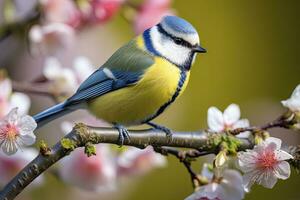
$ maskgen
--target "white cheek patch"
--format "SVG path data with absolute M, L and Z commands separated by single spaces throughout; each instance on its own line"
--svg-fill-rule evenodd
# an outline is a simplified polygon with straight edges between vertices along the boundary
M 113 74 L 110 69 L 106 68 L 104 68 L 103 71 L 107 77 L 112 78 L 110 79 L 116 80 L 116 78 Z
M 156 50 L 163 56 L 172 62 L 180 66 L 184 65 L 188 59 L 189 59 L 191 50 L 189 48 L 179 45 L 178 45 L 172 40 L 162 35 L 157 29 L 157 27 L 153 27 L 150 33 L 152 40 L 153 45 Z

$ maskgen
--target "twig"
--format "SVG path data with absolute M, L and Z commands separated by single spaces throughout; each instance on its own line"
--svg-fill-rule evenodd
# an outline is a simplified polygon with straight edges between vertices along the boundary
M 192 168 L 191 164 L 191 160 L 188 159 L 190 158 L 194 158 L 209 154 L 215 152 L 213 151 L 203 151 L 203 152 L 196 150 L 181 151 L 175 148 L 169 147 L 154 147 L 154 149 L 155 151 L 164 155 L 166 155 L 170 154 L 178 158 L 184 165 L 190 175 L 191 181 L 194 189 L 195 188 L 201 183 L 201 181 L 197 174 Z
M 56 102 L 58 102 L 59 95 L 54 93 L 55 92 L 50 91 L 48 83 L 35 83 L 23 82 L 19 82 L 13 81 L 12 84 L 13 90 L 17 92 L 21 92 L 29 94 L 33 94 L 37 95 L 44 96 L 48 97 L 52 99 Z
M 9 200 L 13 199 L 29 184 L 42 173 L 62 158 L 68 155 L 76 148 L 85 146 L 87 144 L 107 143 L 118 144 L 119 134 L 117 130 L 109 128 L 104 128 L 88 127 L 82 124 L 78 124 L 72 131 L 50 149 L 49 154 L 45 155 L 40 154 L 6 185 L 0 193 L 0 200 Z M 213 135 L 204 131 L 192 132 L 174 132 L 171 140 L 163 131 L 158 131 L 151 129 L 146 130 L 130 131 L 130 140 L 125 140 L 124 145 L 134 146 L 140 148 L 144 148 L 150 145 L 157 147 L 167 146 L 172 147 L 182 147 L 194 149 L 200 149 L 204 152 L 211 152 L 215 150 L 213 146 L 209 145 L 209 141 Z M 241 144 L 239 150 L 249 149 L 253 147 L 253 143 L 246 139 L 240 139 Z M 191 153 L 185 153 L 188 155 L 194 156 L 197 154 Z M 66 140 L 68 145 L 63 145 Z M 186 165 L 187 169 L 191 168 L 187 165 Z
M 226 131 L 229 133 L 233 135 L 237 135 L 243 132 L 249 131 L 253 133 L 261 131 L 265 131 L 272 128 L 285 128 L 294 123 L 293 120 L 286 119 L 284 115 L 271 122 L 261 126 L 255 126 L 242 128 L 238 128 L 233 130 Z

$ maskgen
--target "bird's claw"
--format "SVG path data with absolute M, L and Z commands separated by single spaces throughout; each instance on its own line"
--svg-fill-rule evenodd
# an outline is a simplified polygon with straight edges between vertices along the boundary
M 160 130 L 166 133 L 166 136 L 171 138 L 172 136 L 172 131 L 168 128 L 164 126 L 160 125 L 150 122 L 147 123 L 147 124 L 152 127 L 154 128 L 152 129 L 159 130 Z
M 124 143 L 125 140 L 128 140 L 129 142 L 130 138 L 129 133 L 127 129 L 123 126 L 118 124 L 115 124 L 115 128 L 118 129 L 119 135 L 118 144 L 119 142 L 120 147 L 122 147 Z

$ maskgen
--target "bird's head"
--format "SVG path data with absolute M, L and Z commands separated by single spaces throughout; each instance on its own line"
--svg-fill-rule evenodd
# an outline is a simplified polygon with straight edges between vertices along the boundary
M 204 53 L 207 51 L 200 46 L 200 42 L 198 34 L 196 30 L 190 23 L 183 19 L 175 16 L 165 16 L 160 23 L 153 27 L 147 30 L 143 34 L 148 52 L 149 51 L 153 54 L 163 57 L 178 66 L 187 69 L 189 69 L 192 63 L 195 58 L 195 53 Z

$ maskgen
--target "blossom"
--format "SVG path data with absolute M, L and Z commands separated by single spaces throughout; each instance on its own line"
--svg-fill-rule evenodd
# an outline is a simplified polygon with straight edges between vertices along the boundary
M 245 193 L 242 185 L 243 181 L 241 174 L 237 171 L 236 170 L 226 169 L 223 173 L 222 178 L 218 181 L 213 181 L 213 173 L 211 172 L 207 169 L 207 165 L 204 165 L 202 172 L 202 176 L 204 176 L 209 179 L 210 183 L 201 187 L 191 195 L 186 198 L 185 200 L 240 200 L 244 198 Z
M 48 23 L 51 22 L 64 23 L 73 27 L 77 27 L 80 25 L 81 21 L 81 15 L 80 11 L 76 6 L 74 1 L 72 0 L 41 0 L 41 6 L 43 10 L 43 14 L 45 15 L 45 18 Z
M 36 139 L 36 137 L 33 132 L 37 126 L 37 125 L 35 121 L 31 116 L 27 115 L 20 115 L 18 112 L 18 108 L 14 108 L 2 119 L 0 121 L 0 147 L 2 147 L 3 152 L 9 155 L 16 153 L 18 149 L 24 145 L 28 146 L 34 144 Z
M 91 64 L 86 57 L 78 57 L 75 59 L 73 64 L 73 68 L 68 68 L 62 67 L 61 63 L 59 62 L 57 58 L 52 57 L 48 57 L 45 62 L 44 70 L 43 73 L 46 78 L 52 82 L 51 90 L 56 93 L 65 95 L 66 96 L 71 96 L 76 90 L 80 83 L 84 81 L 93 71 L 93 68 Z
M 152 169 L 156 167 L 163 167 L 165 166 L 167 162 L 165 157 L 155 152 L 151 146 L 148 147 L 142 150 L 134 147 L 130 147 L 122 153 L 119 156 L 117 161 L 119 174 L 124 175 L 132 175 L 130 174 L 140 175 L 144 174 Z
M 102 191 L 111 190 L 115 189 L 115 184 L 117 172 L 113 154 L 107 145 L 99 144 L 101 145 L 96 145 L 96 155 L 89 157 L 84 153 L 84 148 L 79 148 L 74 151 L 70 156 L 66 157 L 60 162 L 59 173 L 63 181 L 69 184 L 79 187 L 79 188 L 97 192 Z
M 300 112 L 300 83 L 294 90 L 290 98 L 286 100 L 281 101 L 282 104 L 293 112 Z
M 7 79 L 0 80 L 0 119 L 4 117 L 12 108 L 17 107 L 19 108 L 19 113 L 21 114 L 25 114 L 28 112 L 30 105 L 30 98 L 25 94 L 17 92 L 12 92 L 12 85 L 10 80 L 6 78 Z
M 218 108 L 214 107 L 210 107 L 208 110 L 208 116 L 207 118 L 208 126 L 211 131 L 218 132 L 222 132 L 228 130 L 232 130 L 238 128 L 242 128 L 249 127 L 249 121 L 246 119 L 240 119 L 240 115 L 241 115 L 239 106 L 235 104 L 230 104 L 225 110 L 223 114 Z M 244 137 L 248 137 L 248 132 L 240 134 L 237 136 Z
M 251 187 L 255 182 L 267 188 L 273 188 L 277 181 L 277 179 L 281 179 L 286 180 L 290 175 L 290 165 L 286 160 L 294 158 L 290 154 L 282 150 L 280 150 L 281 146 L 281 140 L 277 138 L 270 137 L 261 143 L 255 146 L 253 150 L 248 150 L 245 152 L 238 152 L 238 164 L 240 168 L 244 173 L 243 179 L 245 190 L 249 191 Z
M 93 23 L 102 23 L 107 21 L 113 17 L 116 14 L 124 0 L 92 0 L 91 3 L 91 12 L 88 20 Z
M 31 148 L 23 148 L 22 151 L 18 151 L 13 155 L 9 156 L 0 151 L 0 187 L 5 185 L 31 161 L 38 155 L 38 153 L 35 149 Z M 43 175 L 40 175 L 39 177 L 35 179 L 31 185 L 37 186 L 41 184 L 43 180 Z
M 49 23 L 44 25 L 35 25 L 30 28 L 29 33 L 29 39 L 31 43 L 31 51 L 34 53 L 43 53 L 47 55 L 58 55 L 62 53 L 71 47 L 73 43 L 74 39 L 74 29 L 70 26 L 66 24 L 62 23 L 54 22 L 53 23 Z
M 136 34 L 140 34 L 141 33 L 147 29 L 155 25 L 160 22 L 163 17 L 167 15 L 174 15 L 173 11 L 170 8 L 171 0 L 146 0 L 140 8 L 139 8 L 134 20 L 134 30 Z

